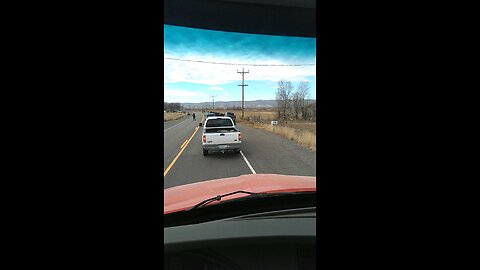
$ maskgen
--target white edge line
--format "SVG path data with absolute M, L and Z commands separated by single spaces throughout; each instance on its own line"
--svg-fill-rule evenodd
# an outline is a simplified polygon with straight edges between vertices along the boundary
M 188 118 L 183 121 L 171 127 L 164 130 L 164 132 L 182 123 L 186 121 L 187 121 Z
M 240 151 L 240 152 L 246 163 L 254 175 L 255 174 L 257 173 L 255 171 L 249 162 L 246 158 L 244 154 L 243 155 L 243 151 Z

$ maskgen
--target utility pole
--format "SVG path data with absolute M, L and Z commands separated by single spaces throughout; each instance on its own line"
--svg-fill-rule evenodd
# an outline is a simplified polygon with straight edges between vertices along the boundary
M 244 117 L 244 86 L 249 86 L 244 84 L 244 75 L 245 73 L 249 73 L 249 71 L 245 72 L 244 73 L 244 69 L 242 67 L 242 72 L 239 72 L 237 69 L 237 73 L 243 74 L 242 75 L 242 84 L 237 86 L 242 86 L 242 120 Z
M 214 97 L 217 95 L 210 95 L 210 97 L 212 97 L 213 107 L 212 111 L 214 108 Z

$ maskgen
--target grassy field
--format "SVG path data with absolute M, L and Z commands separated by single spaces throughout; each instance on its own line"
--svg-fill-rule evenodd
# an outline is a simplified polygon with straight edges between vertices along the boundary
M 305 130 L 310 132 L 316 135 L 316 124 L 315 122 L 299 121 L 295 121 L 287 124 L 285 126 L 298 130 Z
M 311 121 L 295 120 L 288 121 L 286 124 L 282 124 L 278 126 L 272 126 L 271 121 L 278 119 L 277 112 L 265 110 L 244 110 L 244 120 L 241 119 L 241 110 L 213 110 L 215 111 L 224 113 L 227 111 L 234 112 L 237 118 L 237 122 L 245 124 L 252 127 L 269 131 L 296 142 L 316 153 L 316 122 Z
M 272 121 L 277 119 L 277 113 L 273 111 L 261 110 L 255 110 L 251 111 L 249 110 L 245 110 L 244 113 L 244 119 L 245 121 L 258 122 L 270 123 Z M 223 113 L 227 112 L 227 111 L 235 113 L 237 120 L 241 121 L 242 110 L 213 110 Z
M 185 113 L 180 113 L 166 112 L 168 113 L 164 113 L 164 122 L 165 122 L 178 119 L 186 115 Z

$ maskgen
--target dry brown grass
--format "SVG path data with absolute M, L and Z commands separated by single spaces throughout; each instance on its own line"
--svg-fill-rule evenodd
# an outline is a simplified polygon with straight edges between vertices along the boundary
M 301 130 L 307 130 L 316 135 L 316 123 L 314 122 L 300 121 L 297 121 L 293 122 L 289 122 L 286 126 L 296 129 Z
M 315 134 L 308 130 L 295 129 L 290 127 L 282 126 L 273 126 L 269 124 L 259 123 L 245 122 L 243 123 L 255 128 L 263 129 L 288 139 L 296 142 L 304 146 L 314 152 L 316 152 L 316 134 Z
M 186 115 L 184 114 L 186 113 L 178 113 L 166 112 L 168 113 L 164 113 L 164 122 L 165 122 L 178 119 Z
M 270 123 L 272 121 L 277 119 L 277 113 L 273 111 L 255 110 L 245 110 L 244 113 L 244 120 L 241 119 L 242 111 L 240 110 L 224 110 L 220 109 L 218 110 L 213 110 L 215 111 L 223 113 L 227 112 L 233 112 L 236 116 L 236 117 L 239 122 L 246 121 Z
M 241 110 L 228 110 L 216 109 L 213 111 L 224 113 L 228 111 L 235 113 L 238 122 L 259 129 L 263 129 L 298 143 L 304 146 L 314 152 L 316 152 L 316 123 L 311 121 L 288 121 L 288 123 L 277 126 L 273 126 L 269 123 L 274 120 L 278 120 L 277 113 L 278 112 L 265 110 L 244 110 L 244 120 L 241 119 Z

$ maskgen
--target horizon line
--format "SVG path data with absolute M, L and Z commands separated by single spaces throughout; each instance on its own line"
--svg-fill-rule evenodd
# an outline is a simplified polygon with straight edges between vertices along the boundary
M 172 103 L 188 103 L 195 104 L 206 103 L 210 103 L 213 101 L 209 101 L 193 102 L 185 102 L 169 101 L 165 101 L 163 102 Z M 244 102 L 262 101 L 277 101 L 274 99 L 268 99 L 264 100 L 245 100 Z M 228 101 L 215 101 L 215 103 L 222 102 L 243 102 L 240 100 L 232 100 Z M 317 99 L 309 98 L 305 100 L 315 100 Z

